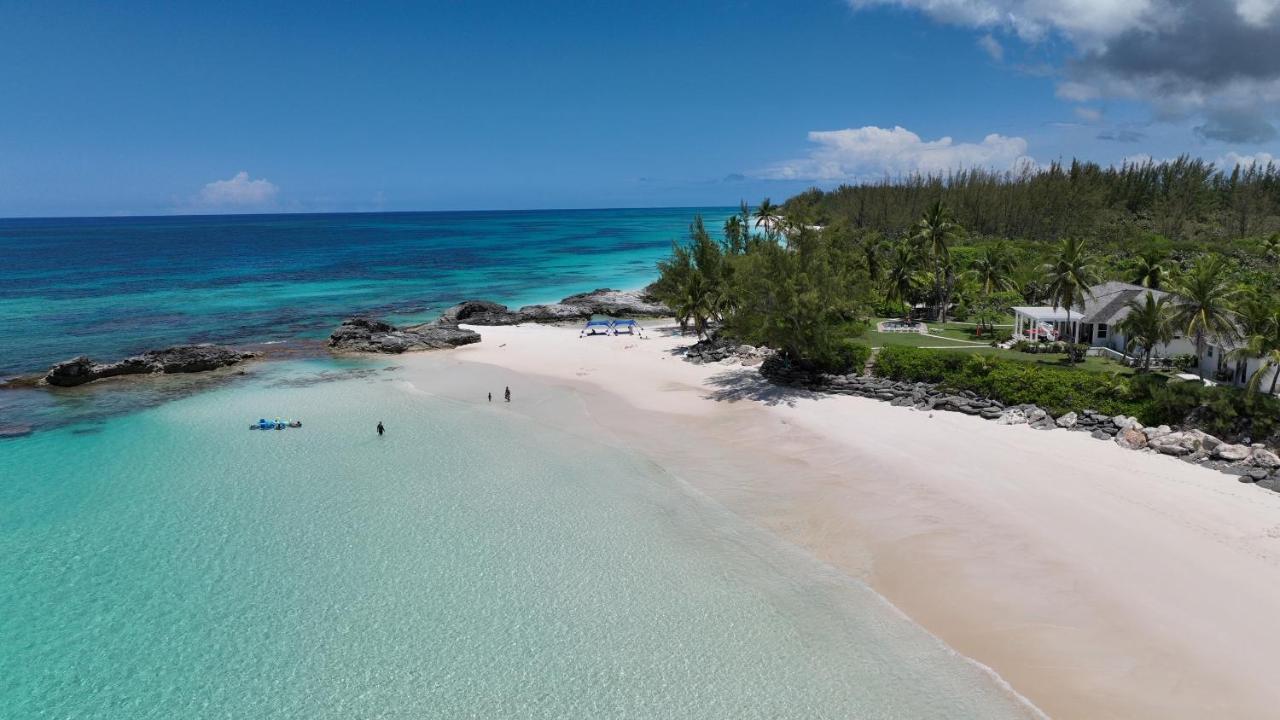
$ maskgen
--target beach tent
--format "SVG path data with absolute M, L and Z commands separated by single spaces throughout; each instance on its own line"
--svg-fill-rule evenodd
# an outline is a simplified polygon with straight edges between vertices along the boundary
M 628 319 L 614 321 L 613 326 L 614 334 L 635 334 L 641 330 L 640 326 L 637 321 Z
M 613 322 L 608 320 L 589 320 L 582 329 L 580 336 L 595 335 L 609 335 L 613 327 Z

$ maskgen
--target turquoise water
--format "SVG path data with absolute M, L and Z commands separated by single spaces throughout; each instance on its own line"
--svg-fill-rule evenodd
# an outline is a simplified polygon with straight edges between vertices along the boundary
M 81 353 L 105 360 L 183 341 L 252 342 L 322 337 L 352 313 L 369 313 L 397 321 L 428 319 L 445 306 L 473 297 L 513 304 L 548 301 L 601 286 L 635 288 L 653 280 L 655 262 L 669 251 L 671 240 L 684 237 L 694 215 L 701 212 L 712 229 L 719 228 L 732 209 L 676 208 L 662 209 L 43 219 L 0 219 L 0 363 L 0 376 L 43 370 L 52 363 Z
M 952 655 L 861 587 L 747 528 L 638 457 L 547 429 L 491 404 L 473 406 L 409 391 L 398 370 L 379 365 L 294 362 L 273 364 L 247 380 L 91 425 L 71 425 L 0 444 L 0 715 L 9 718 L 993 718 L 1024 714 L 982 671 Z M 275 407 L 307 420 L 302 430 L 249 431 L 246 424 Z M 390 430 L 382 439 L 368 430 L 380 419 Z
M 653 281 L 656 261 L 668 253 L 672 240 L 684 237 L 695 214 L 701 214 L 714 231 L 733 210 L 720 208 L 652 209 L 112 218 L 0 219 L 0 377 L 42 372 L 55 362 L 86 353 L 100 361 L 185 342 L 282 343 L 323 338 L 345 317 L 365 313 L 399 323 L 432 319 L 441 309 L 465 299 L 485 298 L 513 305 L 550 301 L 599 287 L 635 288 Z M 39 429 L 146 405 L 170 393 L 146 389 L 127 397 L 90 393 L 56 395 L 0 390 L 0 425 L 18 423 Z

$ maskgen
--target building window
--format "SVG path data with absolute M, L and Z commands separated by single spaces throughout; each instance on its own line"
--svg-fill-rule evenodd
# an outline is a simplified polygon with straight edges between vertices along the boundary
M 1108 324 L 1098 324 L 1096 327 L 1096 338 L 1101 339 L 1107 338 L 1108 334 Z
M 1212 358 L 1214 355 L 1213 350 L 1213 346 L 1209 346 L 1207 347 L 1206 356 Z

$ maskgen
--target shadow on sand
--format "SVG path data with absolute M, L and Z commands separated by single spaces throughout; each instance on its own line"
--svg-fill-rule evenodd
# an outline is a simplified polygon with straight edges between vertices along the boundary
M 802 388 L 789 387 L 772 384 L 761 375 L 755 367 L 739 367 L 716 374 L 707 380 L 708 384 L 715 388 L 704 397 L 723 402 L 751 401 L 773 406 L 782 404 L 793 406 L 796 400 L 805 399 L 822 399 L 825 395 Z

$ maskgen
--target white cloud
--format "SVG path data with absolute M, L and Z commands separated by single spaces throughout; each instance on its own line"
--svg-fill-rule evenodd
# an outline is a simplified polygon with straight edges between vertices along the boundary
M 1242 155 L 1232 151 L 1217 159 L 1215 163 L 1217 167 L 1228 172 L 1236 166 L 1247 168 L 1255 165 L 1264 166 L 1271 164 L 1280 165 L 1280 158 L 1266 152 L 1260 152 L 1248 155 Z
M 1240 17 L 1248 23 L 1255 26 L 1265 26 L 1272 15 L 1280 6 L 1280 0 L 1236 0 L 1236 10 Z
M 1084 106 L 1074 107 L 1074 113 L 1078 118 L 1087 122 L 1098 122 L 1102 117 L 1102 111 L 1094 108 Z
M 997 62 L 1003 61 L 1004 53 L 1004 47 L 989 33 L 979 38 L 978 43 L 979 47 L 991 57 L 991 59 Z
M 1042 39 L 1052 30 L 1057 30 L 1079 46 L 1094 46 L 1100 41 L 1157 20 L 1168 19 L 1173 9 L 1166 0 L 847 0 L 856 9 L 877 6 L 893 6 L 919 11 L 941 22 L 971 27 L 1007 29 L 1025 40 L 1036 41 Z M 1266 2 L 1272 0 L 1252 0 Z
M 264 179 L 251 180 L 247 172 L 241 171 L 228 180 L 219 180 L 206 184 L 197 197 L 198 204 L 210 207 L 260 207 L 270 204 L 277 196 L 279 189 L 276 185 Z
M 918 12 L 938 22 L 967 27 L 982 33 L 978 44 L 1015 37 L 1029 43 L 1064 41 L 1074 51 L 1058 68 L 1057 97 L 1072 102 L 1089 102 L 1103 97 L 1132 100 L 1146 104 L 1158 120 L 1179 120 L 1202 115 L 1208 120 L 1196 130 L 1202 137 L 1227 142 L 1266 143 L 1279 133 L 1274 122 L 1280 112 L 1280 0 L 846 0 L 852 8 L 891 7 Z
M 776 164 L 757 175 L 770 179 L 829 181 L 857 181 L 897 175 L 938 173 L 967 168 L 986 168 L 1005 171 L 1033 161 L 1026 156 L 1027 142 L 1024 138 L 989 134 L 980 143 L 956 143 L 950 136 L 928 141 L 903 127 L 885 128 L 867 126 L 833 131 L 813 131 L 808 134 L 809 141 L 816 144 L 806 157 Z

